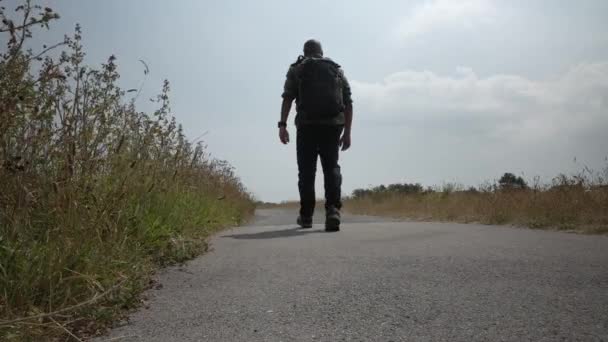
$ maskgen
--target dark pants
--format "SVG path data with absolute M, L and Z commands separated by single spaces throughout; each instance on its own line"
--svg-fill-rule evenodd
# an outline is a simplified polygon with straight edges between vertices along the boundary
M 340 209 L 342 205 L 341 200 L 341 188 L 342 178 L 338 162 L 339 156 L 339 142 L 343 126 L 300 125 L 297 130 L 297 157 L 299 173 L 299 187 L 301 208 L 299 213 L 303 217 L 310 217 L 313 215 L 316 201 L 315 192 L 315 179 L 317 163 L 317 156 L 320 156 L 322 166 L 324 175 L 325 197 L 326 201 L 325 205 L 326 209 Z

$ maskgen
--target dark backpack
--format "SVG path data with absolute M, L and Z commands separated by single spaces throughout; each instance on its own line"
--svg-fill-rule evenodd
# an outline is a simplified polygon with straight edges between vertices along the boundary
M 340 113 L 344 111 L 344 105 L 342 91 L 342 81 L 339 75 L 339 70 L 340 66 L 331 60 L 326 58 L 303 58 L 299 64 L 298 75 L 299 80 L 298 99 L 298 105 L 299 111 L 303 113 L 307 120 L 331 119 L 335 117 Z

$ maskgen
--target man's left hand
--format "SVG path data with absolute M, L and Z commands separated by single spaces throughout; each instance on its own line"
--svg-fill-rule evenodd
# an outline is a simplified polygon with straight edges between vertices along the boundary
M 348 133 L 344 133 L 341 138 L 340 141 L 340 146 L 342 147 L 342 151 L 345 151 L 349 149 L 351 145 L 351 135 Z

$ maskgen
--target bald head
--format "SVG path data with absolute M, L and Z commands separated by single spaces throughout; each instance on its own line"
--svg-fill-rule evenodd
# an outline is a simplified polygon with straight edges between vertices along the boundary
M 314 39 L 309 39 L 311 40 L 306 41 L 303 48 L 304 56 L 309 57 L 321 57 L 323 56 L 323 52 L 322 47 L 320 42 Z

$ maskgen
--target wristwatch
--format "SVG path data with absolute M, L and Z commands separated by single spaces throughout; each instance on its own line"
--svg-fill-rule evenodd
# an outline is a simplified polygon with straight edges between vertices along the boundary
M 283 127 L 286 127 L 287 125 L 288 124 L 284 121 L 280 121 L 278 122 L 278 126 L 279 128 Z

